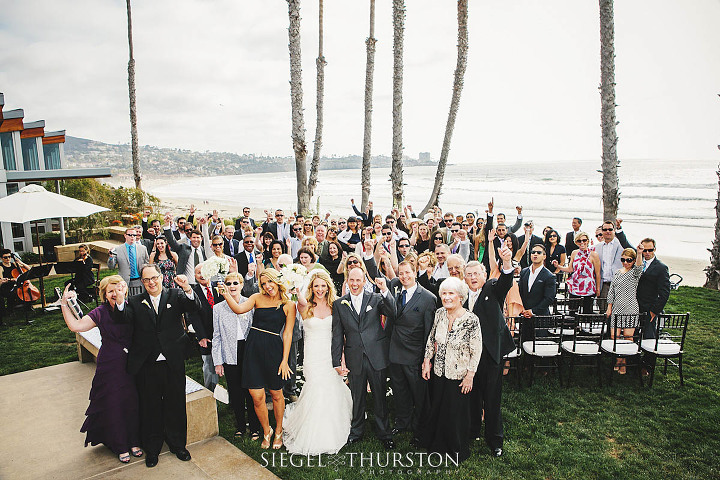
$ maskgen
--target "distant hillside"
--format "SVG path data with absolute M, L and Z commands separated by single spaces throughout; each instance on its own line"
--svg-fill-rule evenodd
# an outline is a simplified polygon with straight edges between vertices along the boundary
M 262 157 L 251 154 L 238 154 L 223 152 L 198 152 L 187 150 L 146 146 L 140 146 L 141 169 L 143 177 L 154 177 L 188 175 L 229 175 L 286 171 L 293 171 L 295 167 L 294 157 Z M 124 178 L 132 175 L 131 149 L 129 144 L 108 144 L 92 140 L 66 136 L 65 151 L 69 167 L 111 167 L 114 176 Z M 361 168 L 362 157 L 357 155 L 342 157 L 322 157 L 320 170 Z M 375 156 L 372 161 L 372 167 L 389 167 L 392 159 L 386 156 Z M 404 166 L 436 165 L 436 162 L 426 161 L 405 157 Z

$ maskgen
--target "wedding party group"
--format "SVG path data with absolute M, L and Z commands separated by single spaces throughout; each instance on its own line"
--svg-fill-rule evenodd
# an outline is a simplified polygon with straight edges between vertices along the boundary
M 420 219 L 410 207 L 377 216 L 371 202 L 361 210 L 351 199 L 351 216 L 285 214 L 283 210 L 266 210 L 263 221 L 253 219 L 247 206 L 237 219 L 224 219 L 215 211 L 199 216 L 192 205 L 187 217 L 154 217 L 146 210 L 142 224 L 125 228 L 125 242 L 112 250 L 107 266 L 119 272 L 100 281 L 101 305 L 80 318 L 70 306 L 76 293 L 68 287 L 62 298 L 62 312 L 69 329 L 79 333 L 98 326 L 102 339 L 85 422 L 86 444 L 105 444 L 125 463 L 144 454 L 147 467 L 155 467 L 163 442 L 182 461 L 188 460 L 184 388 L 185 360 L 200 349 L 204 386 L 213 391 L 224 376 L 238 437 L 248 436 L 264 449 L 282 449 L 302 455 L 332 454 L 361 441 L 370 429 L 387 451 L 395 448 L 394 436 L 408 432 L 413 446 L 465 460 L 475 451 L 503 456 L 502 384 L 508 368 L 507 355 L 517 347 L 514 319 L 549 316 L 561 284 L 582 313 L 600 312 L 610 317 L 632 314 L 644 319 L 643 335 L 652 335 L 654 318 L 662 312 L 670 291 L 668 268 L 655 256 L 656 242 L 648 236 L 631 246 L 622 230 L 622 220 L 607 221 L 588 232 L 576 216 L 564 237 L 550 225 L 540 233 L 518 205 L 512 221 L 489 201 L 484 216 L 471 212 L 458 215 L 436 208 Z M 623 358 L 618 358 L 614 370 L 620 375 L 627 373 Z M 298 388 L 299 369 L 305 382 Z

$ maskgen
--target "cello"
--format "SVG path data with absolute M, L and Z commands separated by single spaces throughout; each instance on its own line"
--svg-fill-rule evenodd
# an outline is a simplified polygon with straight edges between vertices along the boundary
M 41 294 L 38 288 L 34 286 L 30 280 L 26 280 L 22 285 L 17 285 L 16 289 L 16 293 L 19 299 L 24 302 L 33 302 L 41 298 Z M 22 274 L 29 270 L 23 268 L 20 264 L 16 262 L 16 267 L 12 270 L 11 274 L 14 279 L 16 279 Z

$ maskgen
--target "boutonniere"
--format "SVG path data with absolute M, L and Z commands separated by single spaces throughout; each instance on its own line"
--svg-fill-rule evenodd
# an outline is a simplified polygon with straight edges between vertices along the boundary
M 166 308 L 168 309 L 172 307 L 172 305 L 168 303 L 167 305 L 166 303 Z
M 146 305 L 149 308 L 151 308 L 151 305 L 146 301 L 148 300 L 143 299 L 142 302 L 142 304 Z
M 394 293 L 396 297 L 400 292 L 400 290 L 398 286 L 397 285 L 394 289 Z
M 351 307 L 351 303 L 347 300 L 345 299 L 341 301 L 341 304 L 347 305 L 350 309 Z
M 368 312 L 372 310 L 372 306 L 370 305 L 368 305 L 366 309 L 366 312 Z

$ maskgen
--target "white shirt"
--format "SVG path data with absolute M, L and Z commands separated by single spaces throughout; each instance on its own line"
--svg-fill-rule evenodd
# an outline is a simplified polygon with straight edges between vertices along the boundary
M 442 264 L 444 265 L 437 265 L 433 273 L 432 277 L 436 280 L 449 277 L 450 276 L 449 271 L 447 266 L 447 262 L 446 262 Z
M 531 264 L 528 280 L 528 292 L 532 287 L 539 274 L 542 270 L 544 268 L 542 264 L 537 268 L 535 270 Z
M 203 250 L 201 245 L 197 248 L 191 246 L 191 248 L 187 263 L 185 274 L 187 277 L 188 281 L 191 285 L 196 283 L 195 276 L 195 267 L 197 266 L 194 259 L 195 251 L 197 251 L 199 260 L 202 263 L 205 257 Z
M 481 291 L 481 289 L 479 289 L 476 291 L 469 290 L 468 301 L 468 310 L 472 311 Z
M 603 241 L 602 244 L 603 245 L 602 252 L 601 264 L 602 280 L 604 282 L 611 282 L 613 279 L 615 271 L 613 266 L 614 258 L 614 248 L 611 247 L 616 243 L 620 243 L 615 237 L 612 241 L 608 242 Z
M 360 314 L 362 306 L 362 303 L 364 292 L 361 292 L 360 294 L 356 296 L 351 293 L 350 295 L 351 301 L 352 304 L 357 313 Z
M 643 271 L 647 270 L 655 258 L 655 256 L 653 256 L 653 257 L 647 260 L 644 260 L 643 258 Z

